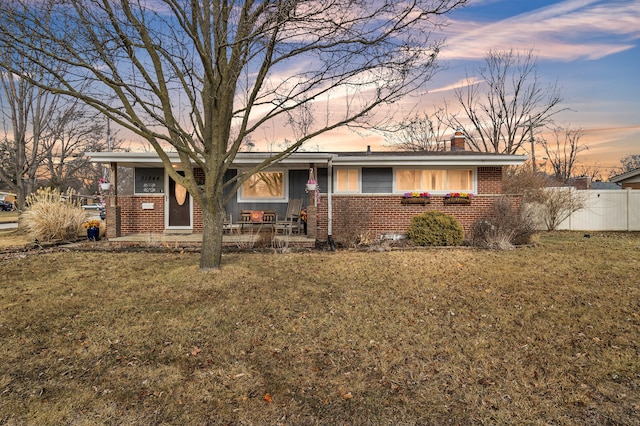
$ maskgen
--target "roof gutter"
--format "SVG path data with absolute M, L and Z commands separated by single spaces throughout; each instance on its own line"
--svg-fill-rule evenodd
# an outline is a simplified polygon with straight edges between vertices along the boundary
M 503 155 L 499 156 L 491 155 L 456 155 L 454 156 L 413 156 L 409 157 L 395 156 L 353 156 L 337 157 L 334 163 L 338 166 L 423 166 L 426 164 L 432 165 L 453 166 L 469 165 L 490 166 L 520 165 L 524 163 L 528 157 L 523 155 Z

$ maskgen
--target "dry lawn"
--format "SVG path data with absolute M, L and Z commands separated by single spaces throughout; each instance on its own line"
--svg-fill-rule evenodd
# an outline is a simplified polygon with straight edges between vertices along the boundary
M 477 424 L 640 425 L 640 234 L 597 234 L 555 233 L 542 236 L 537 246 L 502 252 L 461 249 L 434 249 L 403 252 L 322 252 L 283 254 L 247 253 L 225 255 L 222 273 L 199 274 L 197 253 L 128 253 L 60 252 L 9 256 L 1 261 L 0 308 L 0 424 L 157 424 L 408 425 Z
M 7 250 L 14 250 L 20 248 L 24 248 L 28 244 L 34 240 L 25 233 L 16 229 L 0 229 L 0 253 Z
M 17 222 L 18 220 L 18 212 L 12 212 L 0 211 L 0 224 L 5 223 Z

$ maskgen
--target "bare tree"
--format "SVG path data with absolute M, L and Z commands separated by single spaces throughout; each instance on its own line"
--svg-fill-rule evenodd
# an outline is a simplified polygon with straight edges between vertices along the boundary
M 467 76 L 466 85 L 455 90 L 456 105 L 447 104 L 449 127 L 462 130 L 471 149 L 477 151 L 513 154 L 520 150 L 525 143 L 530 143 L 533 157 L 534 133 L 536 129 L 549 123 L 554 115 L 561 111 L 560 104 L 563 100 L 555 83 L 545 87 L 537 73 L 537 59 L 532 50 L 522 53 L 511 51 L 490 51 L 485 57 L 485 66 L 477 70 L 477 75 Z M 461 106 L 461 112 L 453 111 Z
M 544 201 L 542 203 L 542 215 L 544 223 L 549 231 L 556 230 L 559 225 L 565 220 L 570 217 L 573 213 L 585 208 L 586 202 L 586 198 L 583 192 L 580 192 L 571 187 L 551 187 L 546 189 Z
M 48 180 L 48 186 L 63 192 L 70 187 L 78 191 L 87 185 L 86 179 L 96 172 L 96 168 L 84 154 L 86 151 L 97 152 L 107 150 L 107 143 L 104 137 L 106 126 L 105 120 L 94 112 L 90 114 L 75 102 L 59 112 L 53 119 L 51 129 L 48 135 L 42 142 L 43 153 L 42 172 L 42 180 Z M 112 149 L 120 143 L 112 143 Z
M 523 213 L 535 216 L 549 230 L 554 230 L 573 213 L 585 207 L 586 201 L 584 194 L 569 187 L 558 186 L 558 182 L 552 177 L 533 170 L 532 163 L 528 165 L 506 168 L 503 179 L 503 193 L 508 194 L 517 194 L 522 195 L 522 201 L 525 206 Z
M 24 57 L 26 63 L 48 69 L 41 58 L 53 58 L 69 68 L 70 75 L 53 73 L 63 88 L 41 83 L 22 67 L 15 65 L 10 70 L 34 84 L 84 101 L 120 125 L 146 139 L 158 153 L 169 176 L 189 191 L 203 209 L 203 241 L 200 270 L 220 268 L 223 224 L 226 203 L 248 177 L 296 151 L 304 142 L 341 126 L 371 126 L 377 107 L 390 104 L 424 84 L 433 74 L 441 42 L 430 37 L 441 16 L 468 0 L 416 0 L 411 2 L 340 0 L 329 2 L 298 0 L 183 2 L 159 0 L 153 2 L 80 0 L 57 1 L 5 0 L 0 3 L 0 46 Z M 334 102 L 326 120 L 315 120 L 291 145 L 225 183 L 222 179 L 248 135 L 274 122 L 305 123 L 309 106 L 327 99 L 342 99 Z M 180 174 L 169 161 L 168 149 L 178 152 Z M 196 167 L 204 173 L 204 184 L 200 186 L 194 177 Z M 90 86 L 80 92 L 78 85 L 89 82 Z
M 581 152 L 588 149 L 588 146 L 580 143 L 580 139 L 584 135 L 584 131 L 578 128 L 562 127 L 557 127 L 553 129 L 553 142 L 542 139 L 541 144 L 544 150 L 546 156 L 552 167 L 555 178 L 564 183 L 566 183 L 574 174 L 577 156 Z
M 622 167 L 623 172 L 626 172 L 640 168 L 640 154 L 631 154 L 633 155 L 628 155 L 624 157 L 620 160 Z
M 602 176 L 602 170 L 600 165 L 596 162 L 595 164 L 585 165 L 587 164 L 582 164 L 575 168 L 574 176 L 583 177 L 588 177 L 590 181 L 602 181 L 603 177 Z
M 9 53 L 8 49 L 0 48 L 0 110 L 4 134 L 0 142 L 0 180 L 12 191 L 16 192 L 18 209 L 22 210 L 25 205 L 26 197 L 35 190 L 37 173 L 43 159 L 43 148 L 42 141 L 46 136 L 57 108 L 61 101 L 61 97 L 34 85 L 29 81 L 13 73 L 2 70 L 19 68 L 29 75 L 31 79 L 37 79 L 48 84 L 54 85 L 43 70 L 33 66 L 24 59 Z
M 638 169 L 640 169 L 640 154 L 630 154 L 620 159 L 621 166 L 616 168 L 612 169 L 609 175 L 609 178 L 631 171 Z
M 385 137 L 388 145 L 398 150 L 411 151 L 444 151 L 446 143 L 445 140 L 445 133 L 448 128 L 442 121 L 443 108 L 435 109 L 431 116 L 427 113 L 417 114 L 388 129 Z

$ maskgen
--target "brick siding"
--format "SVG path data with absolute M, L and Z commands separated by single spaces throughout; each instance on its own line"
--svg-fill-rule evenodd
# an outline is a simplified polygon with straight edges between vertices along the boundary
M 477 175 L 478 193 L 470 205 L 444 205 L 442 196 L 433 196 L 429 205 L 401 205 L 401 195 L 371 195 L 365 194 L 333 195 L 333 236 L 337 236 L 342 232 L 356 228 L 369 232 L 372 238 L 379 238 L 385 234 L 405 234 L 412 217 L 426 211 L 437 210 L 453 216 L 458 219 L 467 233 L 476 220 L 486 215 L 494 201 L 502 195 L 502 167 L 479 167 Z M 118 203 L 121 215 L 120 230 L 122 235 L 138 233 L 162 233 L 165 229 L 164 223 L 165 205 L 163 196 L 137 196 L 118 196 Z M 308 234 L 321 241 L 326 241 L 328 236 L 327 198 L 323 193 L 317 208 L 308 208 L 309 220 Z M 203 228 L 201 207 L 194 202 L 193 233 L 201 233 Z M 154 210 L 142 210 L 142 203 L 154 203 Z M 520 197 L 511 197 L 514 203 L 519 203 Z M 311 198 L 310 205 L 314 202 Z M 313 222 L 317 223 L 315 228 Z
M 470 205 L 444 205 L 444 197 L 433 196 L 429 205 L 401 205 L 402 196 L 367 196 L 363 195 L 333 196 L 333 212 L 332 235 L 337 237 L 342 233 L 347 233 L 356 228 L 369 232 L 372 238 L 379 238 L 385 234 L 405 234 L 410 223 L 412 217 L 428 211 L 440 211 L 456 218 L 468 233 L 475 221 L 487 215 L 495 200 L 501 197 L 501 193 L 491 195 L 479 195 L 474 197 Z M 327 199 L 325 195 L 318 206 L 317 221 L 317 240 L 326 240 L 328 236 Z M 511 196 L 514 205 L 519 204 L 519 197 Z
M 118 207 L 120 207 L 120 227 L 121 235 L 125 235 L 137 233 L 160 233 L 164 232 L 164 196 L 118 196 Z M 151 210 L 142 210 L 142 203 L 153 203 L 155 207 Z

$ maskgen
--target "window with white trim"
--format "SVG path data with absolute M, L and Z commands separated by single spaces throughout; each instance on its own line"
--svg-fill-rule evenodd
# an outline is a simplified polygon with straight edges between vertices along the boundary
M 359 192 L 359 169 L 337 169 L 335 175 L 336 179 L 335 180 L 335 192 Z
M 397 192 L 404 191 L 473 191 L 473 170 L 469 169 L 396 169 L 395 174 L 395 188 Z
M 273 201 L 286 200 L 287 194 L 285 189 L 287 182 L 287 174 L 283 171 L 263 171 L 255 174 L 249 177 L 242 185 L 238 194 L 238 201 Z

